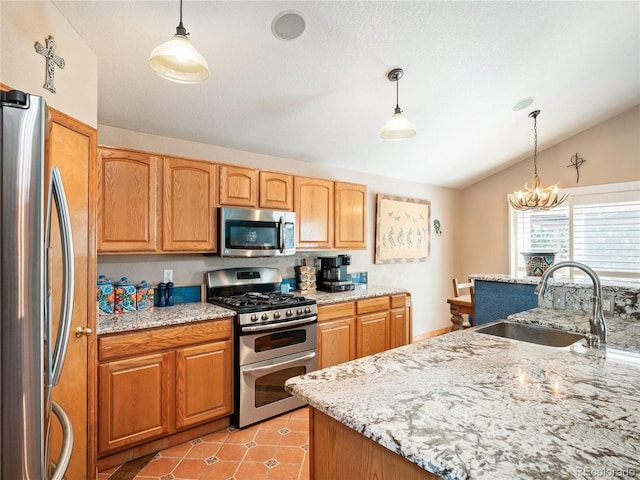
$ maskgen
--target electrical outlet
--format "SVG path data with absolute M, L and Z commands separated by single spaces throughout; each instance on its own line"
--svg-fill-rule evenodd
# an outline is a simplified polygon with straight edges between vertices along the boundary
M 164 272 L 164 281 L 165 283 L 169 282 L 173 282 L 173 270 L 171 269 L 165 269 Z
M 554 290 L 553 295 L 553 308 L 556 309 L 560 309 L 562 310 L 566 308 L 566 292 L 562 291 L 558 291 Z

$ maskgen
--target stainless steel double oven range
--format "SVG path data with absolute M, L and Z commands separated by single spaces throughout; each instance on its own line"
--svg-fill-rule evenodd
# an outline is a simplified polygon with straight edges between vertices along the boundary
M 237 311 L 234 338 L 234 413 L 231 423 L 240 428 L 305 405 L 302 401 L 284 391 L 284 383 L 289 378 L 316 370 L 317 366 L 317 306 L 315 300 L 290 293 L 280 293 L 282 278 L 279 268 L 235 268 L 210 271 L 206 274 L 207 302 Z

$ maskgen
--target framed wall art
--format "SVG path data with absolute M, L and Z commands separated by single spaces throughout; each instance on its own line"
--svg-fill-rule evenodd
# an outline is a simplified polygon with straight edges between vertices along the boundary
M 376 198 L 377 202 L 375 264 L 409 262 L 424 262 L 429 260 L 430 252 L 430 201 L 426 200 L 377 194 Z

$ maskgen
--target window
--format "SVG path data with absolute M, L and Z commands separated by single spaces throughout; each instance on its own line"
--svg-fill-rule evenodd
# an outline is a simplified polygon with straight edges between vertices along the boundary
M 523 276 L 525 272 L 525 262 L 520 252 L 555 251 L 555 262 L 573 260 L 586 264 L 595 270 L 602 279 L 640 280 L 640 181 L 627 183 L 565 189 L 562 193 L 569 193 L 569 198 L 560 206 L 548 211 L 518 211 L 511 209 L 510 221 L 511 249 L 510 255 L 511 275 Z M 573 278 L 583 277 L 583 272 L 576 269 L 567 269 L 556 272 L 558 276 Z

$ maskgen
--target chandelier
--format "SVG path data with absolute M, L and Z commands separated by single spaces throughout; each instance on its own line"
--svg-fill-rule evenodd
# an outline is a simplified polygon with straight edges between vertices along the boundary
M 525 182 L 524 191 L 521 190 L 508 195 L 508 200 L 510 204 L 514 209 L 522 211 L 531 210 L 548 210 L 557 206 L 564 202 L 567 197 L 566 193 L 559 198 L 557 184 L 552 185 L 546 188 L 542 186 L 537 170 L 537 116 L 541 113 L 538 109 L 528 115 L 534 119 L 534 172 L 532 178 L 530 188 Z

